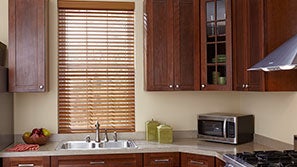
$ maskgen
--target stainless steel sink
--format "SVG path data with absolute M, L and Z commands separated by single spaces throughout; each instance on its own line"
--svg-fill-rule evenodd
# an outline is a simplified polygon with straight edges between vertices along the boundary
M 86 150 L 105 149 L 133 149 L 138 148 L 134 141 L 130 140 L 119 140 L 117 141 L 100 142 L 90 141 L 92 142 L 80 141 L 66 141 L 62 142 L 57 146 L 57 150 Z

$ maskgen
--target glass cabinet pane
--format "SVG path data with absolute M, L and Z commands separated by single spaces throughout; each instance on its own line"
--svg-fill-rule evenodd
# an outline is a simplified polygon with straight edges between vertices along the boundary
M 225 32 L 226 22 L 224 21 L 219 21 L 221 22 L 217 22 L 217 27 L 216 25 L 217 34 L 219 35 L 223 35 L 227 33 Z
M 226 85 L 226 48 L 226 15 L 225 0 L 214 0 L 206 3 L 206 14 L 207 18 L 206 25 L 206 43 L 207 51 L 206 49 L 207 67 L 207 83 L 215 85 Z
M 225 0 L 217 0 L 216 7 L 217 19 L 215 20 L 225 20 L 226 18 L 226 11 L 225 4 Z
M 220 85 L 226 85 L 227 84 L 226 81 L 226 66 L 224 65 L 219 65 L 218 67 L 218 71 L 220 74 L 217 78 L 217 84 Z
M 206 12 L 207 15 L 207 22 L 212 21 L 216 20 L 215 19 L 215 2 L 207 2 L 206 5 L 207 8 L 206 9 L 207 14 Z

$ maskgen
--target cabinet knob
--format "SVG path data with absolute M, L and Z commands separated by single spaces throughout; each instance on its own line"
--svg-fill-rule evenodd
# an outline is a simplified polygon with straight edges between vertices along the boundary
M 40 89 L 44 89 L 44 85 L 40 85 L 39 88 Z
M 172 86 L 170 83 L 169 88 L 173 88 L 173 84 Z
M 245 84 L 244 85 L 243 83 L 242 88 L 245 88 Z
M 247 84 L 246 83 L 245 88 L 248 88 L 250 86 Z
M 179 88 L 179 85 L 176 85 L 176 88 Z
M 201 87 L 204 88 L 207 86 L 203 84 L 202 83 Z

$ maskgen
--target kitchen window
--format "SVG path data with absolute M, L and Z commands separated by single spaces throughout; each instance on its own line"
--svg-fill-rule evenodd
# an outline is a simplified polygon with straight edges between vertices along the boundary
M 59 56 L 58 61 L 59 65 L 58 72 L 59 88 L 58 101 L 59 105 L 58 109 L 59 133 L 85 133 L 94 132 L 94 125 L 98 119 L 101 129 L 106 129 L 110 131 L 127 132 L 135 132 L 135 89 L 134 82 L 135 78 L 134 61 L 134 3 L 130 2 L 114 2 L 92 1 L 66 0 L 58 0 L 58 20 Z

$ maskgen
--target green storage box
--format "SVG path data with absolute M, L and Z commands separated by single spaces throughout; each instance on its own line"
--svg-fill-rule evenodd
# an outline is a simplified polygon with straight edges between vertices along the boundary
M 147 127 L 145 127 L 146 131 L 146 140 L 149 141 L 158 141 L 157 127 L 161 124 L 159 122 L 155 121 L 152 119 L 151 121 L 147 121 L 145 126 Z
M 173 131 L 171 126 L 165 125 L 160 125 L 157 127 L 158 131 L 158 142 L 160 143 L 169 144 L 173 142 Z

